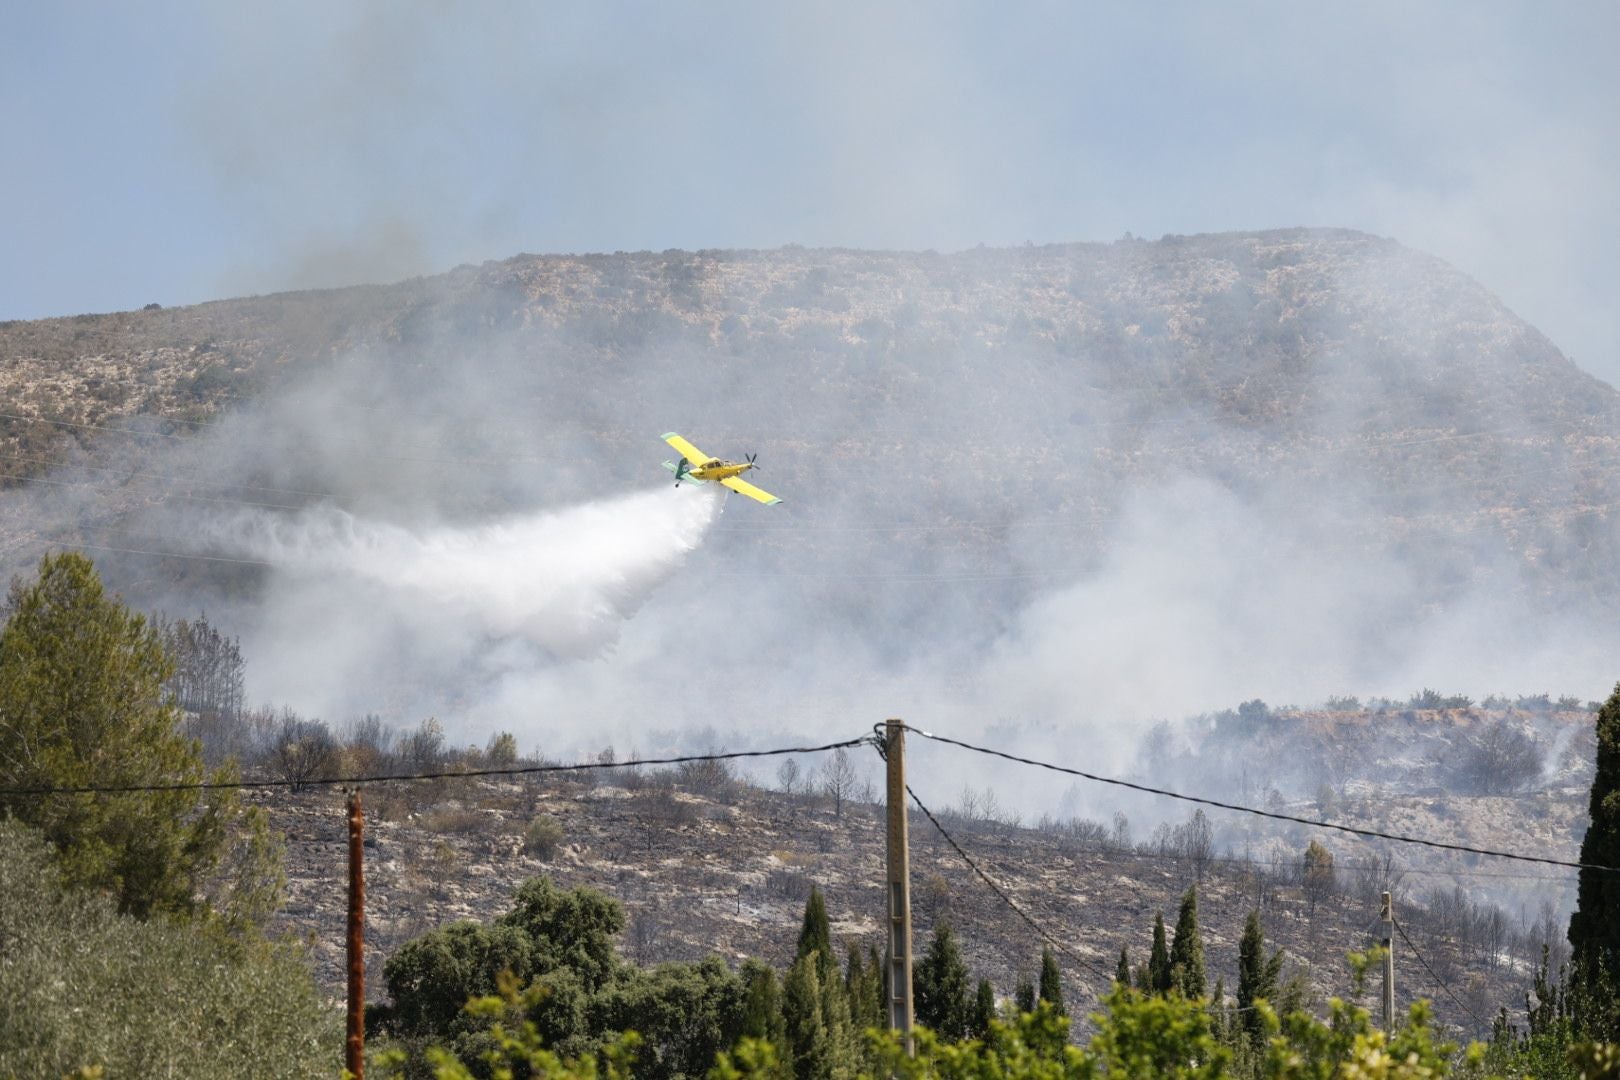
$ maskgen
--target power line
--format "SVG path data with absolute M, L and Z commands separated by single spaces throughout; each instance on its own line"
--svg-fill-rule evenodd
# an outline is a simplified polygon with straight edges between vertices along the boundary
M 61 427 L 138 436 L 152 436 L 177 440 L 188 440 L 190 435 L 155 431 L 144 431 L 137 429 L 51 419 L 37 416 L 0 412 L 0 419 L 8 419 L 32 423 L 36 422 Z M 158 417 L 166 421 L 172 419 L 167 417 Z
M 36 462 L 55 468 L 75 469 L 120 475 L 128 479 L 137 478 L 218 487 L 263 491 L 274 493 L 321 498 L 337 498 L 331 491 L 295 489 L 226 480 L 211 480 L 193 475 L 189 476 L 131 471 L 121 468 L 77 462 L 57 461 L 47 455 L 15 452 L 10 456 L 23 460 Z
M 191 441 L 196 433 L 176 433 L 61 420 L 4 412 L 0 412 L 0 419 L 42 423 L 60 427 L 140 437 L 152 436 L 180 441 Z M 434 465 L 456 466 L 499 467 L 515 465 L 545 465 L 546 458 L 444 458 L 378 454 L 360 455 L 364 460 L 405 462 Z M 218 422 L 188 420 L 157 414 L 154 418 L 167 422 L 190 424 L 205 428 L 217 428 L 225 426 Z M 154 414 L 132 414 L 138 417 Z
M 1441 979 L 1408 936 L 1401 923 L 1391 919 L 1402 939 L 1438 987 L 1479 1026 L 1476 1030 L 1485 1030 L 1491 1026 L 1459 998 L 1445 981 Z
M 1304 817 L 1185 794 L 1037 760 L 931 733 L 905 724 L 904 729 L 927 739 L 983 754 L 1096 782 L 1187 802 L 1366 837 L 1503 859 L 1620 874 L 1620 867 L 1476 847 L 1469 845 L 1410 836 Z
M 68 541 L 63 539 L 45 538 L 26 541 L 31 547 L 58 547 L 80 550 L 139 555 L 161 558 L 269 567 L 274 567 L 279 564 L 263 560 L 249 559 L 133 548 Z
M 121 484 L 102 484 L 80 481 L 64 481 L 22 474 L 0 473 L 0 479 L 14 480 L 26 483 L 40 484 L 57 487 L 78 488 L 106 491 L 128 491 L 132 494 L 147 494 L 159 499 L 181 499 L 191 501 L 251 506 L 260 508 L 294 510 L 303 509 L 303 505 L 264 502 L 218 496 L 204 496 L 187 494 L 171 490 L 163 491 L 140 491 L 129 489 Z
M 1568 875 L 1542 874 L 1525 874 L 1472 870 L 1464 868 L 1446 869 L 1426 869 L 1404 865 L 1385 866 L 1376 862 L 1335 861 L 1335 871 L 1388 871 L 1391 876 L 1402 875 L 1540 881 L 1569 883 Z M 1066 853 L 1075 856 L 1094 856 L 1103 860 L 1122 859 L 1140 859 L 1182 862 L 1194 862 L 1193 857 L 1172 852 L 1144 851 L 1135 849 L 1077 846 Z M 1298 864 L 1274 856 L 1267 858 L 1236 855 L 1212 855 L 1199 861 L 1216 865 L 1286 870 Z M 1060 842 L 1065 838 L 1060 834 L 1053 834 Z
M 906 787 L 907 794 L 972 871 L 1046 943 L 1066 956 L 1076 963 L 1102 978 L 1107 984 L 1113 980 L 1113 974 L 1102 969 L 1092 961 L 1072 951 L 1065 944 L 1042 927 L 1006 890 L 990 877 L 970 855 L 963 849 L 915 793 L 908 783 Z
M 570 764 L 547 764 L 464 770 L 446 770 L 408 774 L 379 774 L 299 780 L 210 781 L 158 784 L 99 785 L 57 787 L 49 786 L 0 789 L 0 798 L 57 795 L 148 793 L 188 791 L 267 789 L 354 785 L 392 781 L 412 781 L 530 775 L 728 760 L 825 752 L 869 743 L 870 737 L 863 736 L 822 745 L 778 748 L 765 750 L 720 752 L 659 758 L 644 758 L 613 762 L 589 762 Z

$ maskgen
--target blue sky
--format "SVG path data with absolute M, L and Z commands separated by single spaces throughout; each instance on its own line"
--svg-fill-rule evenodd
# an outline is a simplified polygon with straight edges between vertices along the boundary
M 517 253 L 801 245 L 940 249 L 1314 224 L 1364 228 L 1442 256 L 1481 280 L 1591 371 L 1620 382 L 1620 202 L 1615 195 L 1620 156 L 1620 4 L 1432 4 L 581 4 L 408 2 L 114 5 L 71 2 L 13 6 L 0 45 L 0 201 L 0 318 L 26 318 L 409 276 Z

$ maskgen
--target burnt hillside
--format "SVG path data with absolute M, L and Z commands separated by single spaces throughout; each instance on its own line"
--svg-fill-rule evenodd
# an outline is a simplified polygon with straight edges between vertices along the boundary
M 824 532 L 748 537 L 749 553 L 768 567 L 867 558 L 867 541 L 826 527 L 854 525 L 903 542 L 920 569 L 956 573 L 989 565 L 1044 575 L 1082 573 L 1094 564 L 1131 493 L 1192 475 L 1272 511 L 1304 490 L 1327 498 L 1325 542 L 1398 560 L 1422 550 L 1415 599 L 1439 603 L 1493 575 L 1547 603 L 1610 601 L 1620 589 L 1613 544 L 1620 400 L 1477 284 L 1440 262 L 1380 238 L 1339 230 L 1287 230 L 940 254 L 791 249 L 520 257 L 399 284 L 233 300 L 179 308 L 0 325 L 0 432 L 9 477 L 42 477 L 69 459 L 114 528 L 174 488 L 134 473 L 309 492 L 398 513 L 428 505 L 471 516 L 535 499 L 570 500 L 643 477 L 655 434 L 676 425 L 728 453 L 758 449 L 776 485 L 794 494 L 778 521 Z M 186 436 L 267 400 L 325 434 L 314 441 L 243 428 L 262 444 L 242 453 L 188 457 Z M 183 438 L 133 437 L 105 427 L 140 428 Z

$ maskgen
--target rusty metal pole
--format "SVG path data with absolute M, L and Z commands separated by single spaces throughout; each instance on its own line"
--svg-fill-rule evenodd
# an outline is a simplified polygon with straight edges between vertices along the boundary
M 888 960 L 889 1014 L 890 1028 L 902 1032 L 908 1054 L 914 1053 L 913 1028 L 913 978 L 911 913 L 909 895 L 909 841 L 907 811 L 907 794 L 904 766 L 904 726 L 901 720 L 889 719 L 885 724 L 886 796 L 887 806 L 886 853 L 886 890 L 889 936 Z
M 346 951 L 348 980 L 347 993 L 347 1033 L 345 1066 L 348 1073 L 357 1080 L 364 1080 L 364 927 L 363 812 L 359 792 L 355 790 L 348 795 L 349 890 Z

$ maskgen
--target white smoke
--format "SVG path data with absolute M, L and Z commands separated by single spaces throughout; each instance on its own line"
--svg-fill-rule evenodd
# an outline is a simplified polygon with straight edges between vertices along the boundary
M 250 510 L 207 522 L 200 535 L 214 553 L 266 562 L 274 568 L 267 602 L 243 636 L 265 644 L 254 652 L 274 666 L 263 681 L 289 695 L 297 706 L 330 715 L 357 705 L 376 672 L 409 672 L 422 679 L 471 665 L 488 676 L 513 667 L 544 666 L 560 658 L 581 659 L 599 655 L 616 643 L 622 626 L 702 541 L 717 512 L 718 500 L 706 491 L 659 489 L 476 524 L 415 528 L 365 519 L 327 504 L 289 515 Z

